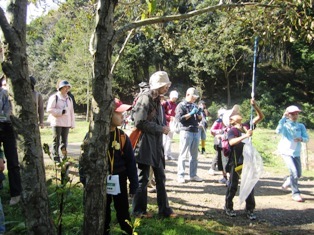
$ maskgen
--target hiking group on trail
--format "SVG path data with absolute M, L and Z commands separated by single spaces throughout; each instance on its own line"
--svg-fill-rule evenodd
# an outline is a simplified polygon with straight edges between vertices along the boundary
M 124 104 L 116 97 L 113 102 L 114 106 L 110 124 L 110 137 L 106 155 L 108 162 L 108 176 L 106 180 L 107 203 L 105 207 L 105 217 L 104 234 L 110 234 L 111 208 L 111 202 L 113 202 L 119 224 L 122 230 L 127 234 L 132 234 L 132 226 L 125 220 L 130 220 L 130 216 L 142 218 L 149 218 L 153 216 L 148 210 L 148 187 L 152 185 L 157 195 L 158 216 L 162 218 L 174 218 L 178 216 L 169 204 L 166 188 L 165 160 L 174 160 L 171 149 L 171 142 L 175 133 L 179 135 L 180 144 L 177 162 L 177 183 L 182 185 L 188 181 L 203 182 L 202 178 L 197 175 L 198 167 L 198 155 L 206 152 L 205 147 L 209 113 L 204 100 L 196 101 L 201 97 L 199 90 L 193 86 L 188 88 L 182 101 L 178 102 L 179 92 L 173 89 L 169 94 L 169 100 L 165 96 L 172 84 L 166 71 L 157 71 L 150 76 L 149 84 L 143 82 L 139 85 L 141 90 L 131 106 Z M 260 177 L 263 167 L 261 156 L 252 145 L 251 140 L 256 125 L 263 120 L 264 115 L 253 96 L 250 101 L 251 107 L 251 120 L 242 121 L 242 114 L 238 105 L 228 110 L 224 107 L 218 108 L 218 117 L 210 128 L 210 132 L 214 137 L 214 146 L 216 154 L 208 173 L 213 174 L 217 171 L 222 171 L 222 179 L 218 181 L 224 184 L 226 188 L 224 211 L 227 216 L 234 217 L 238 214 L 233 209 L 233 201 L 241 179 L 239 198 L 241 202 L 246 201 L 245 209 L 247 217 L 251 220 L 256 220 L 255 209 L 254 187 Z M 298 186 L 298 180 L 302 173 L 300 156 L 301 142 L 308 142 L 309 138 L 304 124 L 298 122 L 298 116 L 301 111 L 297 106 L 292 105 L 287 107 L 282 118 L 279 122 L 276 132 L 282 135 L 279 145 L 279 149 L 290 173 L 281 187 L 285 189 L 291 187 L 292 199 L 297 202 L 304 202 Z M 68 81 L 64 80 L 57 83 L 57 93 L 50 96 L 47 105 L 48 119 L 52 128 L 53 158 L 56 163 L 60 163 L 62 159 L 59 150 L 66 157 L 67 151 L 69 129 L 75 127 L 74 100 L 69 94 L 71 86 Z M 6 90 L 1 86 L 0 91 L 0 106 L 2 107 L 0 119 L 0 175 L 4 169 L 1 156 L 7 158 L 11 198 L 10 205 L 16 205 L 20 200 L 21 188 L 19 168 L 15 139 L 10 118 L 12 107 Z M 32 76 L 30 80 L 37 112 L 38 126 L 43 127 L 43 104 L 41 95 L 34 90 L 36 81 Z M 129 136 L 117 127 L 127 125 L 126 118 L 135 124 Z M 85 175 L 84 171 L 80 171 L 80 178 L 86 188 L 90 183 Z M 0 202 L 0 235 L 4 222 L 2 206 Z M 132 206 L 130 215 L 128 197 L 132 196 Z M 189 170 L 186 173 L 186 164 Z M 256 116 L 252 117 L 255 110 Z
M 179 128 L 180 148 L 177 163 L 177 183 L 182 184 L 188 181 L 203 182 L 202 178 L 197 175 L 198 161 L 198 154 L 205 151 L 203 143 L 199 152 L 201 132 L 205 130 L 203 121 L 202 108 L 195 104 L 200 95 L 194 86 L 187 89 L 185 98 L 176 105 L 170 104 L 176 106 L 175 110 L 168 108 L 169 104 L 165 100 L 161 106 L 161 99 L 168 90 L 171 83 L 166 72 L 158 71 L 150 77 L 150 89 L 143 94 L 137 97 L 137 101 L 133 105 L 134 127 L 133 132 L 140 130 L 141 134 L 137 136 L 134 152 L 138 170 L 139 186 L 133 199 L 132 208 L 133 216 L 144 218 L 151 218 L 152 214 L 147 211 L 147 190 L 151 165 L 153 169 L 156 185 L 158 212 L 159 216 L 174 218 L 178 216 L 169 206 L 165 185 L 165 160 L 173 160 L 170 150 L 162 142 L 162 136 L 174 134 L 169 127 L 172 120 L 180 123 Z M 227 185 L 225 200 L 225 214 L 231 217 L 235 217 L 236 213 L 233 208 L 233 199 L 238 189 L 240 178 L 241 182 L 239 199 L 246 202 L 245 208 L 247 217 L 251 220 L 256 220 L 255 210 L 254 187 L 262 173 L 262 159 L 251 143 L 252 134 L 257 124 L 263 120 L 264 115 L 253 97 L 251 101 L 252 108 L 256 113 L 256 117 L 242 123 L 242 115 L 238 104 L 229 110 L 223 108 L 219 109 L 218 118 L 211 128 L 211 132 L 215 137 L 215 143 L 217 154 L 217 160 L 215 161 L 218 166 L 217 170 L 222 171 L 223 178 L 221 182 Z M 283 133 L 284 138 L 288 138 L 291 143 L 289 154 L 283 154 L 291 175 L 287 179 L 282 187 L 291 186 L 293 200 L 299 202 L 303 201 L 297 186 L 297 179 L 301 176 L 300 163 L 300 141 L 307 142 L 308 138 L 304 125 L 296 122 L 297 118 L 291 119 L 302 110 L 289 105 L 285 112 L 285 118 L 280 121 L 277 129 L 278 133 Z M 282 131 L 283 127 L 289 130 L 293 127 L 293 136 L 287 136 L 288 131 Z M 177 100 L 178 92 L 170 91 L 171 96 Z M 185 162 L 188 158 L 189 172 L 185 173 Z M 240 176 L 250 177 L 252 179 L 245 179 Z M 171 119 L 166 117 L 171 113 Z M 211 172 L 217 166 L 212 166 Z

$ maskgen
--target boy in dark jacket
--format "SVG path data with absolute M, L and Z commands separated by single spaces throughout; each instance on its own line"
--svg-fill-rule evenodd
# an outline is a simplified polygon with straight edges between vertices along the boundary
M 129 138 L 122 130 L 117 128 L 117 127 L 122 125 L 123 121 L 123 117 L 122 113 L 130 109 L 131 105 L 122 104 L 122 103 L 119 99 L 115 99 L 115 109 L 112 116 L 110 128 L 110 140 L 107 153 L 109 165 L 109 174 L 107 178 L 107 198 L 106 211 L 105 230 L 104 234 L 106 235 L 110 233 L 111 210 L 110 205 L 113 200 L 117 218 L 122 230 L 127 234 L 132 234 L 132 228 L 126 221 L 131 221 L 129 211 L 129 207 L 127 187 L 127 178 L 130 182 L 130 196 L 133 197 L 138 187 L 138 178 L 136 164 L 132 146 Z M 114 180 L 115 177 L 117 181 Z

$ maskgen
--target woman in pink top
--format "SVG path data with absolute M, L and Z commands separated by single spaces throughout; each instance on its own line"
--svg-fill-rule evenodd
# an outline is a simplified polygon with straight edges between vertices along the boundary
M 47 111 L 49 114 L 48 120 L 52 128 L 53 136 L 53 143 L 52 154 L 55 161 L 60 162 L 59 146 L 64 155 L 66 152 L 68 141 L 68 137 L 69 129 L 75 127 L 75 120 L 73 103 L 72 99 L 68 96 L 68 92 L 71 87 L 69 81 L 61 80 L 58 86 L 58 92 L 50 96 L 48 102 L 47 107 Z M 60 144 L 60 136 L 61 138 L 61 147 Z

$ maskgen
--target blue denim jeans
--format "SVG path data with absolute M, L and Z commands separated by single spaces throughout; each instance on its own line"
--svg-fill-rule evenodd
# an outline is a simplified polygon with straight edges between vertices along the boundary
M 287 178 L 288 182 L 290 179 L 290 186 L 292 191 L 292 195 L 296 195 L 301 193 L 300 192 L 298 186 L 298 178 L 300 178 L 302 173 L 300 157 L 294 157 L 286 155 L 284 155 L 282 156 L 288 168 L 290 173 L 290 177 Z
M 200 140 L 200 132 L 191 132 L 182 130 L 181 132 L 180 130 L 180 154 L 178 160 L 178 174 L 177 172 L 178 177 L 184 177 L 185 173 L 185 161 L 188 155 L 189 159 L 189 175 L 191 178 L 196 176 L 197 175 L 198 157 L 198 148 Z
M 0 234 L 4 234 L 5 232 L 5 219 L 3 211 L 3 205 L 2 207 L 1 197 L 0 200 Z

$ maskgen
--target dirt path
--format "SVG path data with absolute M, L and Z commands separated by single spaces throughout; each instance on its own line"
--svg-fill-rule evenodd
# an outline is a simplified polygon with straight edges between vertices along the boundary
M 221 174 L 213 176 L 208 174 L 208 170 L 213 156 L 199 154 L 198 176 L 204 179 L 202 183 L 192 182 L 188 182 L 182 185 L 176 182 L 177 164 L 176 160 L 170 160 L 166 161 L 166 174 L 167 180 L 166 184 L 170 203 L 175 212 L 187 218 L 200 219 L 210 219 L 217 220 L 225 224 L 234 225 L 248 226 L 250 230 L 249 234 L 270 234 L 271 231 L 277 231 L 277 234 L 314 234 L 314 178 L 301 178 L 300 183 L 300 189 L 306 202 L 300 203 L 292 201 L 290 191 L 285 191 L 281 189 L 283 176 L 274 174 L 269 172 L 264 172 L 262 177 L 255 187 L 256 210 L 257 220 L 252 222 L 246 218 L 244 211 L 244 203 L 240 206 L 238 202 L 238 194 L 234 200 L 234 208 L 237 213 L 237 217 L 233 218 L 227 217 L 223 211 L 226 187 L 217 181 L 221 178 Z M 178 158 L 178 144 L 173 144 L 172 149 L 174 158 Z M 156 204 L 156 193 L 149 193 L 152 204 Z M 188 170 L 188 165 L 186 171 Z

